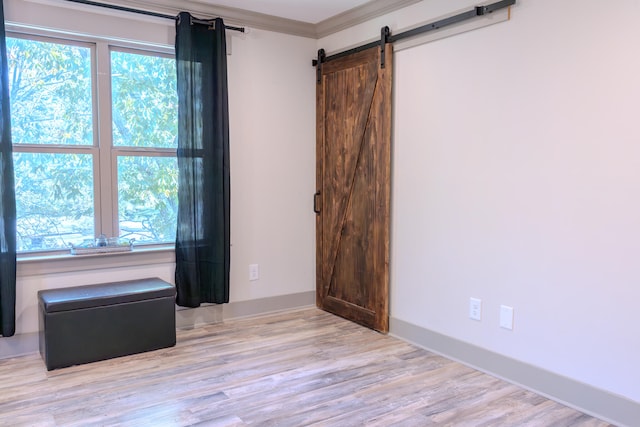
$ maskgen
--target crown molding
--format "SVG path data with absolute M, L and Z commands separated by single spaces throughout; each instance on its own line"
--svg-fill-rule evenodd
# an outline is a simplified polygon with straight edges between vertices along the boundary
M 362 5 L 315 24 L 301 21 L 283 18 L 233 7 L 214 5 L 201 0 L 98 0 L 103 3 L 150 11 L 170 15 L 176 15 L 182 11 L 187 11 L 200 18 L 208 19 L 209 18 L 222 17 L 227 24 L 258 29 L 314 39 L 318 39 L 372 19 L 416 3 L 423 0 L 372 0 Z M 50 2 L 59 4 L 64 2 L 69 7 L 79 4 L 69 2 L 65 0 L 49 0 Z
M 319 39 L 378 17 L 422 1 L 423 0 L 372 0 L 364 4 L 327 19 L 316 24 L 316 38 Z

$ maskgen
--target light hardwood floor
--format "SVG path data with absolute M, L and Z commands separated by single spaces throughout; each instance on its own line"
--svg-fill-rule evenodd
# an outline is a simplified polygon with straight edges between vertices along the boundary
M 38 354 L 0 361 L 0 425 L 5 426 L 174 426 L 197 425 L 226 426 L 433 426 L 603 426 L 607 424 L 515 386 L 391 337 L 382 335 L 316 309 L 310 308 L 264 316 L 237 320 L 178 332 L 178 344 L 172 348 L 47 372 Z

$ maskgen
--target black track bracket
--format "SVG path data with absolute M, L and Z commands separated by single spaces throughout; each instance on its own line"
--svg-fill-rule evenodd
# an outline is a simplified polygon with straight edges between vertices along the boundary
M 390 35 L 390 30 L 388 26 L 386 26 L 381 28 L 381 32 L 380 53 L 381 53 L 380 58 L 380 65 L 383 70 L 385 68 L 386 56 L 386 44 L 388 43 Z
M 320 84 L 322 80 L 322 65 L 325 61 L 326 57 L 326 54 L 324 49 L 320 49 L 318 50 L 317 59 L 312 60 L 312 65 L 316 67 L 317 79 L 317 84 Z

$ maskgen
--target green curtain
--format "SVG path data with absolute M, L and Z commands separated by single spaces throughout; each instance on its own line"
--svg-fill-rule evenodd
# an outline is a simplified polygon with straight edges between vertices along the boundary
M 16 275 L 16 208 L 11 133 L 9 101 L 8 68 L 6 49 L 6 39 L 3 2 L 0 0 L 0 98 L 0 204 L 0 312 L 1 332 L 4 337 L 14 336 L 15 330 Z
M 178 197 L 179 201 L 176 244 L 176 268 L 175 277 L 178 305 L 186 307 L 196 307 L 203 303 L 227 303 L 229 298 L 230 236 L 230 194 L 228 100 L 225 28 L 222 18 L 214 19 L 209 26 L 193 22 L 193 18 L 188 12 L 181 12 L 178 16 L 176 27 L 176 40 L 177 86 L 179 102 L 178 157 L 179 180 Z

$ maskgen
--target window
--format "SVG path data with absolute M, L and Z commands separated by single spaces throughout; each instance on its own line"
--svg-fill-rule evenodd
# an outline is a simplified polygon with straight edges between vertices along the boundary
M 117 187 L 117 199 L 120 237 L 134 238 L 138 241 L 153 243 L 175 241 L 177 206 L 177 101 L 175 60 L 171 58 L 111 50 L 112 125 L 112 162 L 116 163 Z
M 16 190 L 18 252 L 61 250 L 101 234 L 135 239 L 138 243 L 156 244 L 174 242 L 177 210 L 177 105 L 175 59 L 165 54 L 115 47 L 103 42 L 87 43 L 45 38 L 27 38 L 12 34 L 7 40 L 7 54 L 9 62 L 12 128 Z

